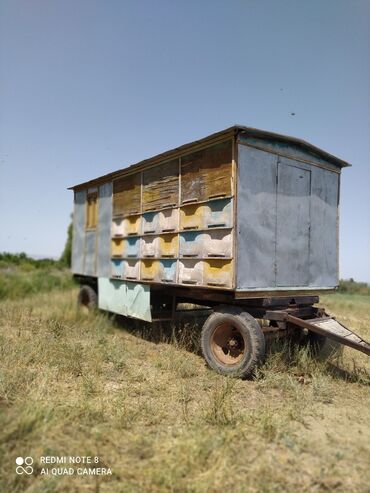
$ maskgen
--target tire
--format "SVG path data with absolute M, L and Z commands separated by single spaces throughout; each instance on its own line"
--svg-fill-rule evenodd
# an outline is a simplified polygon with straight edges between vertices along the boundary
M 79 292 L 77 301 L 79 307 L 87 309 L 90 311 L 94 310 L 97 306 L 97 292 L 89 285 L 82 285 Z
M 210 367 L 223 375 L 233 377 L 246 378 L 252 375 L 259 363 L 263 360 L 265 353 L 265 340 L 264 335 L 257 321 L 248 313 L 238 307 L 229 306 L 227 307 L 221 307 L 209 316 L 203 326 L 201 337 L 201 344 L 203 356 Z

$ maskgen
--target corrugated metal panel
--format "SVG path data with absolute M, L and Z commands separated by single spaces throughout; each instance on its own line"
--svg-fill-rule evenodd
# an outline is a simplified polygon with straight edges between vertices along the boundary
M 84 250 L 85 234 L 86 212 L 86 190 L 75 192 L 74 201 L 73 228 L 72 255 L 72 272 L 76 274 L 83 274 L 84 264 Z
M 110 277 L 110 258 L 111 254 L 110 247 L 111 227 L 112 215 L 112 183 L 107 183 L 99 187 L 98 214 L 98 236 L 97 259 L 97 276 L 102 277 Z
M 327 167 L 335 171 L 338 171 L 338 166 L 334 164 L 305 148 L 293 142 L 279 140 L 258 138 L 253 136 L 243 136 L 239 136 L 239 141 L 246 144 L 260 148 L 260 149 L 291 158 L 310 162 L 318 165 Z
M 89 276 L 96 276 L 96 231 L 91 231 L 87 230 L 85 234 L 85 253 L 84 270 L 83 274 Z
M 326 289 L 337 285 L 337 228 L 338 174 L 311 164 L 286 158 L 243 145 L 239 145 L 237 215 L 237 290 L 259 289 L 275 290 L 283 287 L 288 289 L 314 287 Z
M 275 287 L 275 239 L 276 217 L 276 182 L 277 156 L 270 153 L 239 145 L 238 152 L 237 229 L 237 289 Z
M 338 217 L 338 207 L 339 175 L 322 169 L 316 169 L 312 175 L 311 198 L 311 221 L 310 244 L 312 253 L 310 257 L 310 284 L 313 286 L 334 286 L 338 285 L 338 252 L 337 245 L 339 241 L 337 223 Z
M 122 315 L 134 317 L 147 321 L 151 321 L 150 294 L 150 286 L 142 284 L 98 277 L 98 302 L 99 308 L 105 310 Z
M 276 246 L 276 286 L 307 286 L 309 282 L 310 219 L 310 202 L 311 172 L 297 166 L 297 162 L 284 158 L 279 158 L 278 166 L 277 205 Z

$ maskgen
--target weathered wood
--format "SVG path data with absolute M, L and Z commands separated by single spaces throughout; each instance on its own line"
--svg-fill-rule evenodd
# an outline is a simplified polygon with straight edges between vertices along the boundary
M 232 141 L 227 141 L 182 157 L 181 173 L 182 181 L 181 200 L 183 204 L 195 201 L 202 201 L 214 198 L 220 198 L 232 195 L 231 179 L 232 171 L 231 167 L 232 161 Z
M 158 165 L 159 166 L 146 170 L 143 174 L 143 210 L 145 211 L 156 210 L 168 207 L 174 207 L 178 205 L 179 189 L 179 177 L 178 160 L 172 160 L 172 161 Z
M 141 212 L 141 177 L 140 173 L 136 173 L 119 179 L 113 182 L 113 215 L 121 214 L 126 215 L 137 214 Z

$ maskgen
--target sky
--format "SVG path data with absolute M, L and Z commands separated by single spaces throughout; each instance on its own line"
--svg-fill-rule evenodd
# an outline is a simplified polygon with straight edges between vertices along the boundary
M 343 170 L 341 184 L 340 227 L 340 276 L 370 283 L 370 0 L 360 0 L 97 0 L 0 0 L 0 251 L 25 252 L 31 255 L 59 256 L 63 250 L 74 197 L 67 187 L 107 173 L 238 123 L 301 138 L 351 163 L 352 167 Z

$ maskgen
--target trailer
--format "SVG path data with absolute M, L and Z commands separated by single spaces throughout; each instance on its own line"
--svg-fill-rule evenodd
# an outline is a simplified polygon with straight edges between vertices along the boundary
M 272 334 L 308 333 L 312 341 L 322 345 L 328 338 L 370 354 L 370 345 L 316 306 L 322 293 L 333 293 L 338 287 L 338 238 L 340 174 L 348 163 L 302 140 L 252 128 L 237 125 L 217 133 L 84 183 L 71 187 L 74 193 L 72 272 L 80 284 L 79 303 L 88 307 L 96 305 L 103 310 L 147 321 L 175 319 L 180 306 L 204 306 L 212 311 L 202 327 L 202 351 L 210 367 L 226 375 L 249 376 L 265 355 L 265 339 Z

